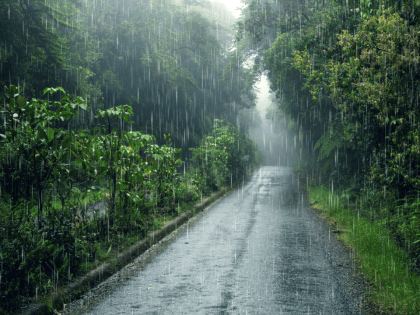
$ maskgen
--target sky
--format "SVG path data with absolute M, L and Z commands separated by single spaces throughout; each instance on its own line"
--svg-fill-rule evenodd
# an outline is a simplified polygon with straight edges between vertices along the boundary
M 242 5 L 240 0 L 224 0 L 226 1 L 222 1 L 228 8 L 233 14 L 236 18 L 238 18 L 240 14 L 240 11 L 235 9 L 238 7 L 241 7 Z

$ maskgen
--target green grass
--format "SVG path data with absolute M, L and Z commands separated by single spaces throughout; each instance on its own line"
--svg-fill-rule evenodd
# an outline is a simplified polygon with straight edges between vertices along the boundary
M 312 207 L 320 211 L 325 219 L 336 228 L 346 233 L 339 233 L 337 237 L 354 250 L 359 270 L 370 282 L 373 289 L 367 301 L 377 306 L 379 312 L 388 314 L 420 314 L 420 276 L 416 273 L 410 272 L 408 256 L 405 250 L 399 247 L 388 230 L 362 216 L 357 206 L 353 209 L 347 206 L 349 202 L 349 195 L 338 195 L 323 187 L 309 187 L 310 203 L 317 202 Z

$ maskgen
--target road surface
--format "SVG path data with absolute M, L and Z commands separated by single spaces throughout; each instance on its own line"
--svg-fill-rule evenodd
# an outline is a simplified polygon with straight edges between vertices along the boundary
M 352 280 L 351 263 L 345 252 L 326 226 L 309 207 L 302 191 L 303 182 L 299 184 L 290 168 L 266 166 L 259 169 L 244 186 L 219 201 L 195 224 L 170 244 L 135 276 L 125 282 L 123 286 L 110 293 L 101 303 L 93 306 L 87 314 L 107 315 L 122 314 L 350 314 L 363 314 L 360 305 L 363 292 L 349 285 Z

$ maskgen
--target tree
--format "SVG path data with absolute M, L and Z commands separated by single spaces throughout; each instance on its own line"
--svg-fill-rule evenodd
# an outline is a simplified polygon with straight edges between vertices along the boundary
M 7 104 L 4 111 L 5 124 L 0 129 L 0 140 L 3 146 L 1 164 L 4 191 L 11 196 L 14 211 L 25 200 L 27 209 L 32 199 L 30 188 L 34 186 L 37 193 L 35 200 L 38 205 L 38 230 L 41 226 L 41 219 L 43 203 L 43 192 L 51 182 L 60 177 L 61 182 L 70 181 L 76 170 L 71 168 L 70 164 L 71 154 L 71 145 L 74 140 L 74 133 L 67 130 L 69 121 L 78 114 L 79 109 L 87 110 L 87 106 L 81 98 L 66 94 L 63 88 L 54 89 L 50 88 L 44 89 L 44 94 L 48 93 L 52 94 L 58 91 L 63 94 L 60 102 L 51 103 L 47 100 L 34 99 L 28 101 L 20 95 L 22 89 L 11 85 L 9 88 L 5 87 L 4 92 Z
M 381 185 L 398 186 L 403 190 L 420 189 L 420 180 L 418 172 L 419 131 L 415 123 L 420 114 L 418 103 L 418 81 L 420 74 L 417 69 L 418 59 L 417 47 L 419 40 L 415 26 L 410 32 L 406 23 L 393 9 L 387 9 L 379 16 L 374 16 L 364 21 L 356 35 L 351 35 L 347 30 L 338 35 L 343 58 L 337 61 L 331 60 L 325 66 L 325 71 L 309 71 L 311 63 L 307 50 L 296 54 L 296 62 L 314 83 L 310 89 L 316 98 L 322 87 L 327 89 L 337 109 L 344 113 L 344 135 L 348 145 L 362 148 L 366 152 L 372 154 L 370 158 L 370 177 Z M 366 138 L 371 141 L 370 150 L 366 151 Z M 357 130 L 368 131 L 361 133 Z

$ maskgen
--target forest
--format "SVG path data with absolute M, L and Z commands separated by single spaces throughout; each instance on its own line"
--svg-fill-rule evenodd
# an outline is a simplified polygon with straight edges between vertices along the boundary
M 240 181 L 262 161 L 262 154 L 243 129 L 252 123 L 250 115 L 242 115 L 243 125 L 238 114 L 241 109 L 252 110 L 256 98 L 253 87 L 256 77 L 230 49 L 234 35 L 231 26 L 234 21 L 231 14 L 222 4 L 205 1 L 78 1 L 1 1 L 0 6 L 0 83 L 4 88 L 1 94 L 0 159 L 0 228 L 1 234 L 0 313 L 13 313 L 31 302 L 40 301 L 59 287 L 68 283 L 146 235 L 212 193 Z M 108 211 L 97 205 L 104 200 Z
M 420 160 L 419 62 L 420 2 L 415 0 L 339 0 L 249 1 L 236 25 L 237 32 L 235 40 L 242 48 L 243 54 L 254 54 L 256 74 L 267 72 L 272 90 L 276 95 L 276 104 L 270 114 L 278 125 L 285 120 L 294 134 L 295 154 L 295 170 L 301 173 L 309 188 L 312 205 L 320 209 L 344 230 L 362 231 L 353 240 L 345 239 L 360 252 L 364 273 L 374 285 L 376 291 L 380 292 L 372 299 L 380 306 L 379 313 L 413 314 L 418 312 L 418 278 L 410 278 L 409 274 L 420 274 L 420 178 L 419 174 Z M 384 238 L 396 243 L 395 252 L 384 250 Z M 393 265 L 400 250 L 403 269 L 398 271 Z M 376 232 L 377 244 L 366 244 L 373 238 L 371 229 Z M 371 260 L 377 251 L 379 260 L 389 262 L 387 266 L 381 262 Z
M 37 301 L 110 257 L 212 193 L 241 180 L 264 161 L 264 156 L 247 132 L 262 122 L 255 118 L 256 81 L 267 75 L 275 99 L 266 115 L 275 131 L 279 157 L 269 162 L 282 166 L 293 166 L 308 190 L 311 205 L 323 213 L 344 235 L 364 262 L 363 272 L 372 284 L 371 302 L 378 305 L 379 313 L 410 314 L 420 311 L 419 283 L 410 274 L 420 274 L 420 141 L 419 78 L 420 1 L 416 0 L 245 0 L 238 20 L 221 2 L 202 0 L 47 0 L 15 1 L 0 1 L 0 79 L 2 108 L 0 114 L 0 313 L 11 314 L 28 303 Z M 89 218 L 89 206 L 106 200 L 107 215 L 97 208 Z

